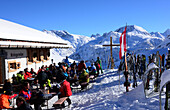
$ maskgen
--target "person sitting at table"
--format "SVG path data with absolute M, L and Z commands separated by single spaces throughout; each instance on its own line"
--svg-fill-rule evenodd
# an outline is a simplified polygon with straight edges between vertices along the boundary
M 29 106 L 29 105 L 26 101 L 24 97 L 20 96 L 16 99 L 16 103 L 17 107 L 16 110 L 33 110 L 31 106 Z
M 59 93 L 58 98 L 67 97 L 69 98 L 65 99 L 67 100 L 69 106 L 71 104 L 71 100 L 70 100 L 69 96 L 73 95 L 72 94 L 71 87 L 70 88 L 70 83 L 67 81 L 65 76 L 61 74 L 60 75 L 60 86 L 59 90 L 60 94 Z M 62 107 L 65 107 L 64 103 L 63 102 Z
M 31 97 L 30 84 L 28 82 L 24 82 L 23 85 L 23 89 L 19 92 L 19 96 L 21 96 L 25 98 L 27 103 L 29 103 Z
M 5 93 L 7 91 L 11 91 L 13 93 L 12 85 L 10 81 L 10 79 L 6 80 L 5 81 L 5 82 L 3 86 L 3 92 Z
M 32 98 L 32 94 L 30 90 L 30 84 L 28 82 L 24 82 L 23 87 L 23 89 L 19 92 L 19 96 L 20 96 L 24 97 L 27 103 L 35 104 L 34 105 L 35 110 L 42 110 L 39 103 L 40 99 L 39 101 L 37 98 L 36 99 L 34 95 Z M 35 103 L 36 102 L 38 103 Z
M 36 75 L 36 73 L 32 67 L 30 72 L 34 78 Z
M 39 89 L 40 87 L 40 83 L 39 85 L 38 80 L 39 79 L 35 78 L 32 86 L 32 89 L 36 89 L 34 88 Z
M 24 80 L 24 72 L 23 71 L 19 71 L 21 72 L 17 73 L 17 82 L 19 83 L 23 82 L 21 81 Z
M 43 99 L 44 94 L 42 90 L 40 89 L 36 89 L 38 90 L 33 91 L 31 95 L 30 104 L 34 104 L 34 109 L 37 110 L 42 110 L 41 105 L 44 104 L 45 100 L 46 99 Z
M 97 76 L 97 72 L 96 68 L 92 62 L 91 65 L 91 66 L 89 70 L 89 75 L 92 75 Z
M 0 95 L 0 109 L 8 109 L 12 108 L 10 105 L 9 98 L 12 94 L 12 91 L 8 90 L 6 91 L 4 91 L 4 93 Z
M 89 75 L 84 68 L 79 76 L 79 82 L 81 86 L 81 89 L 84 89 L 86 86 L 87 88 L 87 86 L 89 82 Z M 82 83 L 87 83 L 85 85 Z
M 28 68 L 25 68 L 24 71 L 25 72 L 24 75 L 24 79 L 32 78 L 32 75 L 29 71 L 28 73 Z
M 81 62 L 80 60 L 80 63 L 78 65 L 78 69 L 77 73 L 78 75 L 81 74 L 82 70 L 87 68 L 86 64 L 85 63 L 83 59 Z
M 70 74 L 69 72 L 69 77 L 67 79 L 68 83 L 69 81 L 71 86 L 74 82 L 75 85 L 77 85 L 77 81 L 78 81 L 76 77 L 75 79 L 76 71 L 74 67 L 71 67 Z

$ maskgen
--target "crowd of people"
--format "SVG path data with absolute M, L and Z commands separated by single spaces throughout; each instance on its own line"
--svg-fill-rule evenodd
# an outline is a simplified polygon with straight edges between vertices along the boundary
M 96 61 L 91 63 L 91 64 L 92 65 L 87 67 L 84 60 L 83 60 L 78 63 L 75 62 L 75 60 L 72 64 L 68 59 L 68 57 L 66 57 L 66 58 L 63 62 L 59 62 L 57 67 L 55 63 L 52 64 L 48 66 L 43 65 L 36 73 L 33 69 L 32 67 L 30 71 L 29 72 L 27 67 L 24 71 L 20 71 L 16 76 L 13 76 L 13 80 L 12 84 L 9 80 L 6 80 L 3 86 L 3 92 L 0 96 L 0 109 L 8 108 L 12 108 L 10 105 L 9 98 L 13 93 L 17 93 L 18 95 L 17 99 L 16 100 L 17 110 L 32 110 L 32 108 L 30 105 L 34 104 L 34 109 L 37 110 L 42 110 L 41 106 L 44 104 L 45 100 L 42 98 L 44 94 L 43 92 L 47 87 L 50 93 L 52 90 L 58 94 L 58 98 L 67 97 L 68 97 L 67 101 L 69 106 L 71 103 L 69 96 L 73 95 L 72 94 L 71 85 L 80 85 L 81 89 L 85 89 L 88 85 L 89 81 L 89 78 L 92 74 L 94 77 L 98 77 L 100 70 L 102 74 L 103 73 L 101 61 L 99 57 L 98 56 Z M 13 89 L 13 85 L 21 85 L 16 87 L 18 88 L 14 90 Z M 35 92 L 33 91 L 35 86 L 37 87 Z M 61 107 L 65 107 L 64 102 Z M 34 79 L 33 82 L 28 79 Z M 83 85 L 84 82 L 86 82 L 86 85 Z M 52 84 L 56 86 L 51 87 Z

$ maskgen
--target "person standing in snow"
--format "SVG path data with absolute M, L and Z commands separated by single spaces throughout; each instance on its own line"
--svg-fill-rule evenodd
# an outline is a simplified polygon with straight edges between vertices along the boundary
M 102 63 L 99 57 L 97 57 L 97 59 L 96 63 L 97 61 L 100 65 L 100 68 L 102 74 L 103 72 L 102 67 Z
M 70 64 L 70 63 L 68 59 L 68 56 L 66 56 L 66 60 L 65 58 L 64 62 L 69 68 Z

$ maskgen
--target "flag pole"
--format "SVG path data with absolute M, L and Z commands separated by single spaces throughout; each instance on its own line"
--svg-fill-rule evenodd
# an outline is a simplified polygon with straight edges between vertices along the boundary
M 128 83 L 128 69 L 127 64 L 127 60 L 126 56 L 127 58 L 126 54 L 128 49 L 128 38 L 127 40 L 126 47 L 126 51 L 124 52 L 125 62 L 125 78 L 126 88 L 126 92 L 128 92 L 129 91 L 128 86 L 129 86 Z M 127 39 L 126 30 L 125 32 L 126 37 Z M 127 22 L 126 25 L 125 30 L 127 27 Z
M 127 44 L 126 43 L 127 47 L 127 50 L 128 50 L 128 38 L 126 34 Z M 127 28 L 127 24 L 126 22 L 126 26 Z M 128 52 L 128 51 L 127 51 L 127 52 Z

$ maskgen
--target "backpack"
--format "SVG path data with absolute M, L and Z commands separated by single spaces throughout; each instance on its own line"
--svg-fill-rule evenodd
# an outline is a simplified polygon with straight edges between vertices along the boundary
M 98 68 L 100 69 L 100 65 L 101 64 L 97 63 Z

